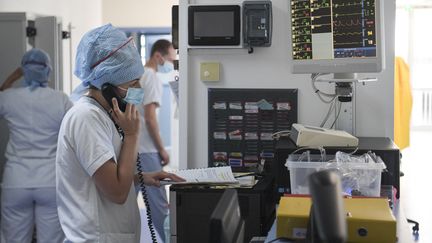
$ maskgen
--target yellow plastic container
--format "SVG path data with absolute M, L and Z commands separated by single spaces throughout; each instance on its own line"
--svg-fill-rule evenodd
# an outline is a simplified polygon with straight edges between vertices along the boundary
M 344 198 L 344 205 L 347 216 L 348 232 L 348 242 L 390 243 L 396 243 L 396 220 L 389 208 L 387 199 L 383 198 Z M 308 197 L 292 197 L 290 196 L 281 198 L 277 213 L 276 231 L 277 237 L 284 237 L 294 239 L 301 239 L 305 238 L 308 221 L 311 205 L 311 199 Z

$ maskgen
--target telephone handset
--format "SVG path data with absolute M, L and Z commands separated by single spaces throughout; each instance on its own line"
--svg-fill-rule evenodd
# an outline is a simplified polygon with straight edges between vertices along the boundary
M 125 112 L 127 103 L 116 93 L 115 88 L 117 88 L 113 85 L 109 83 L 106 83 L 102 85 L 101 90 L 103 96 L 110 106 L 113 109 L 112 98 L 116 98 L 119 108 L 122 112 Z

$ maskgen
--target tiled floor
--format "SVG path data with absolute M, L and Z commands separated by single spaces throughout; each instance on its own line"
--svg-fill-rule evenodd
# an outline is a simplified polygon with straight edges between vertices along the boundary
M 401 179 L 401 198 L 406 216 L 420 223 L 420 228 L 419 235 L 416 242 L 425 243 L 432 243 L 432 206 L 430 206 L 432 203 L 432 151 L 432 130 L 427 131 L 412 131 L 411 136 L 411 143 L 410 147 L 402 151 L 402 160 L 401 169 L 405 175 Z

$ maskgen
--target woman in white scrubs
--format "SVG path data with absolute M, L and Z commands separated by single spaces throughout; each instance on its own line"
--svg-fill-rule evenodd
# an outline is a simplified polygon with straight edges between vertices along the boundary
M 57 198 L 60 221 L 66 236 L 66 242 L 98 242 L 108 243 L 120 242 L 124 243 L 140 241 L 140 216 L 137 203 L 134 184 L 138 150 L 140 117 L 135 105 L 142 103 L 143 93 L 138 81 L 144 71 L 139 53 L 131 38 L 128 39 L 124 33 L 109 24 L 90 31 L 84 35 L 78 46 L 75 69 L 75 75 L 82 80 L 82 85 L 75 90 L 82 91 L 87 87 L 88 93 L 80 98 L 66 115 L 60 129 L 56 162 Z M 169 178 L 178 182 L 182 179 L 165 172 L 154 172 L 152 173 L 143 173 L 145 184 L 159 186 L 159 179 Z M 109 84 L 109 89 L 118 99 L 104 97 L 101 88 Z M 121 101 L 128 102 L 123 111 L 118 107 Z
M 44 51 L 37 49 L 32 49 L 23 56 L 21 67 L 15 70 L 3 84 L 0 88 L 0 118 L 6 119 L 9 129 L 9 138 L 5 155 L 7 159 L 4 169 L 2 185 L 1 204 L 1 233 L 7 243 L 28 243 L 32 241 L 34 227 L 36 227 L 37 242 L 63 242 L 64 236 L 58 218 L 56 201 L 55 178 L 55 163 L 58 133 L 62 119 L 72 105 L 67 96 L 63 93 L 47 87 L 48 79 L 51 69 L 49 57 Z M 15 81 L 19 79 L 24 75 L 24 87 L 10 88 Z

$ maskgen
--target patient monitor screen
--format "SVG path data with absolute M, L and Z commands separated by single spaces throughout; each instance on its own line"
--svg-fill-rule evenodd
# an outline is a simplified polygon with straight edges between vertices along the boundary
M 321 60 L 351 58 L 375 58 L 377 53 L 376 33 L 375 0 L 291 0 L 291 29 L 292 33 L 293 57 L 294 60 Z

